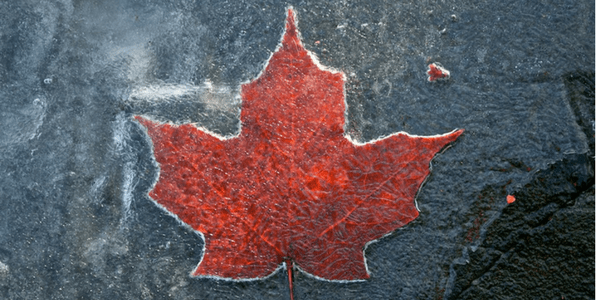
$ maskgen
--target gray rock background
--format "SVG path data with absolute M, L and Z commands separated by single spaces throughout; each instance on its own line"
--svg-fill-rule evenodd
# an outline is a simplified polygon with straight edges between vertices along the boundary
M 593 299 L 594 229 L 594 1 L 194 1 L 190 0 L 110 1 L 0 1 L 0 261 L 0 299 L 287 299 L 287 276 L 282 270 L 263 280 L 243 282 L 188 277 L 202 256 L 203 239 L 153 204 L 146 195 L 157 175 L 148 138 L 131 116 L 142 113 L 176 123 L 193 122 L 223 135 L 234 133 L 239 123 L 239 85 L 258 76 L 283 33 L 286 7 L 295 7 L 305 47 L 315 53 L 322 64 L 346 73 L 347 132 L 362 142 L 398 131 L 430 136 L 465 127 L 463 137 L 432 162 L 432 174 L 417 197 L 421 214 L 417 220 L 366 248 L 366 258 L 372 277 L 365 282 L 341 283 L 322 281 L 295 271 L 295 295 L 297 299 L 520 299 Z M 449 81 L 429 83 L 425 73 L 429 62 L 441 62 L 453 75 Z M 517 195 L 517 202 L 507 206 L 506 194 Z

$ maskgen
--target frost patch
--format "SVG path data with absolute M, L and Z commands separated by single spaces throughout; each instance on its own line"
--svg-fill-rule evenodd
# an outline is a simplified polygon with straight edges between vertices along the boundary
M 231 111 L 239 108 L 241 102 L 241 98 L 238 91 L 234 91 L 227 87 L 214 87 L 210 81 L 206 81 L 203 86 L 180 84 L 149 85 L 133 89 L 129 97 L 129 101 L 136 102 L 163 103 L 185 101 L 199 102 L 206 104 L 209 109 L 224 111 Z
M 93 240 L 86 244 L 85 248 L 84 255 L 88 261 L 93 265 L 93 268 L 96 273 L 102 274 L 104 269 L 106 268 L 106 261 L 109 256 L 120 256 L 126 254 L 129 250 L 125 243 L 124 243 L 119 240 L 123 239 L 116 236 L 106 236 L 104 233 L 103 236 L 99 238 Z
M 7 265 L 0 261 L 0 278 L 5 278 L 9 273 L 9 269 L 8 265 Z
M 45 101 L 39 98 L 36 98 L 28 105 L 14 112 L 8 111 L 0 111 L 0 125 L 3 129 L 0 133 L 0 143 L 4 143 L 8 145 L 12 145 L 24 143 L 37 137 L 39 129 L 42 125 L 46 114 L 46 105 Z
M 128 127 L 129 122 L 127 117 L 123 113 L 118 115 L 113 125 L 113 145 L 112 150 L 116 156 L 121 158 L 123 161 L 123 166 L 121 171 L 122 177 L 121 198 L 123 206 L 123 216 L 121 221 L 122 225 L 131 215 L 131 204 L 134 198 L 133 193 L 138 182 L 135 178 L 135 170 L 134 168 L 136 160 L 134 149 L 128 143 L 131 139 Z M 95 182 L 94 186 L 103 184 L 103 179 L 102 182 Z
M 101 189 L 105 186 L 106 176 L 101 176 L 95 180 L 90 189 L 89 194 L 90 198 L 96 203 L 100 201 L 101 191 Z

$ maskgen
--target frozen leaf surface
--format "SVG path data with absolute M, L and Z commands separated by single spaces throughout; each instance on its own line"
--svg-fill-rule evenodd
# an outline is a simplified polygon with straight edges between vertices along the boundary
M 369 278 L 363 252 L 366 244 L 414 220 L 418 215 L 414 197 L 429 173 L 429 164 L 434 155 L 460 135 L 461 129 L 440 136 L 422 137 L 399 133 L 364 144 L 356 143 L 344 134 L 345 110 L 343 74 L 322 69 L 303 46 L 298 36 L 294 13 L 290 9 L 282 42 L 259 78 L 242 86 L 241 130 L 237 136 L 229 138 L 218 137 L 190 124 L 181 125 L 161 124 L 142 117 L 135 117 L 146 129 L 153 142 L 156 160 L 160 166 L 159 180 L 149 194 L 151 199 L 204 235 L 206 253 L 192 275 L 242 279 L 259 278 L 272 274 L 285 260 L 313 275 L 330 280 L 352 280 Z

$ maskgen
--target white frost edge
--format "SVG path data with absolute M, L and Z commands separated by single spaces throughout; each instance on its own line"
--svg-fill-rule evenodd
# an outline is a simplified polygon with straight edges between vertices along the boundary
M 165 125 L 169 125 L 173 127 L 177 127 L 185 125 L 193 125 L 197 129 L 205 133 L 222 141 L 238 137 L 241 131 L 241 123 L 239 126 L 240 130 L 235 135 L 231 135 L 223 136 L 213 132 L 200 125 L 196 122 L 187 123 L 183 124 L 177 124 L 171 121 L 164 122 L 156 119 L 153 115 L 143 114 L 141 115 L 135 115 L 142 117 L 155 123 Z M 141 123 L 140 122 L 136 120 L 137 123 Z
M 199 279 L 204 278 L 221 280 L 235 282 L 244 282 L 261 280 L 272 277 L 281 269 L 285 269 L 287 265 L 285 261 L 269 274 L 263 277 L 245 278 L 230 278 L 211 275 L 194 275 L 195 270 L 199 267 L 203 260 L 206 252 L 206 240 L 203 233 L 194 229 L 188 224 L 184 222 L 176 215 L 169 211 L 149 196 L 149 192 L 153 190 L 158 182 L 160 175 L 160 165 L 154 158 L 153 162 L 159 171 L 153 184 L 147 195 L 155 205 L 177 220 L 180 224 L 196 233 L 203 241 L 202 257 L 194 270 L 189 273 L 190 277 Z M 292 10 L 294 18 L 296 33 L 303 49 L 308 53 L 313 63 L 321 70 L 336 74 L 342 74 L 342 78 L 345 83 L 346 77 L 342 71 L 337 70 L 322 65 L 315 54 L 304 47 L 298 27 L 298 20 L 296 12 L 291 5 L 286 10 L 286 25 L 287 23 L 287 11 Z M 353 145 L 362 146 L 374 143 L 396 135 L 404 135 L 410 137 L 433 138 L 449 135 L 460 129 L 454 129 L 453 131 L 443 134 L 425 136 L 417 135 L 413 135 L 403 131 L 391 134 L 366 142 L 357 142 L 346 133 L 344 133 L 344 137 L 350 141 Z M 309 273 L 298 266 L 292 263 L 292 267 L 300 271 L 309 277 L 329 282 L 341 283 L 364 282 L 368 279 L 344 280 L 326 279 L 313 274 Z M 241 133 L 241 119 L 240 121 L 236 135 L 222 136 L 194 123 L 187 123 L 195 126 L 199 130 L 222 141 L 238 137 Z M 284 30 L 281 40 L 274 51 L 270 55 L 264 67 L 254 79 L 240 83 L 246 85 L 260 78 L 268 66 L 273 56 L 283 45 L 283 38 L 287 30 L 284 25 Z M 368 246 L 392 234 L 396 231 L 403 228 L 397 228 L 376 239 L 367 242 L 363 248 L 363 258 L 366 271 L 369 276 L 371 276 L 366 257 L 366 251 Z M 139 115 L 155 123 L 166 124 L 176 127 L 181 126 L 170 121 L 166 122 L 161 122 L 148 115 Z M 415 206 L 418 212 L 420 212 L 416 199 L 429 176 L 429 174 L 421 184 L 415 196 Z M 440 152 L 436 153 L 429 163 L 429 169 L 431 172 L 432 162 L 436 156 L 452 146 L 448 143 Z M 345 110 L 344 115 L 347 116 L 347 106 L 345 85 L 344 83 L 343 93 Z M 146 134 L 146 138 L 152 148 L 152 153 L 154 153 L 154 144 L 148 134 Z M 147 127 L 136 121 L 137 124 L 147 133 Z
M 129 97 L 129 101 L 141 101 L 142 99 L 148 101 L 155 101 L 156 99 L 160 99 L 176 97 L 180 97 L 186 95 L 192 94 L 200 91 L 201 87 L 192 85 L 180 84 L 176 85 L 153 85 L 141 87 L 134 88 L 131 93 Z M 210 82 L 205 82 L 205 88 L 210 90 L 211 87 Z

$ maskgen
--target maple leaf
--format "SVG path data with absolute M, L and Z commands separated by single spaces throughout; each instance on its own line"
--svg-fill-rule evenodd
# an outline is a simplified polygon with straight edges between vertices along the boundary
M 327 280 L 353 280 L 369 278 L 363 251 L 366 244 L 414 220 L 418 215 L 414 198 L 429 173 L 429 163 L 437 153 L 461 134 L 462 130 L 431 137 L 414 136 L 401 132 L 362 145 L 344 135 L 345 107 L 343 74 L 323 69 L 303 46 L 298 35 L 294 13 L 290 8 L 282 42 L 259 77 L 241 88 L 242 104 L 240 133 L 236 136 L 228 138 L 219 137 L 191 124 L 178 125 L 162 124 L 139 116 L 135 117 L 146 129 L 152 140 L 156 160 L 160 166 L 160 175 L 149 195 L 157 203 L 202 234 L 205 242 L 204 256 L 192 275 L 240 279 L 260 278 L 272 274 L 285 261 L 289 272 L 292 264 L 310 274 Z

